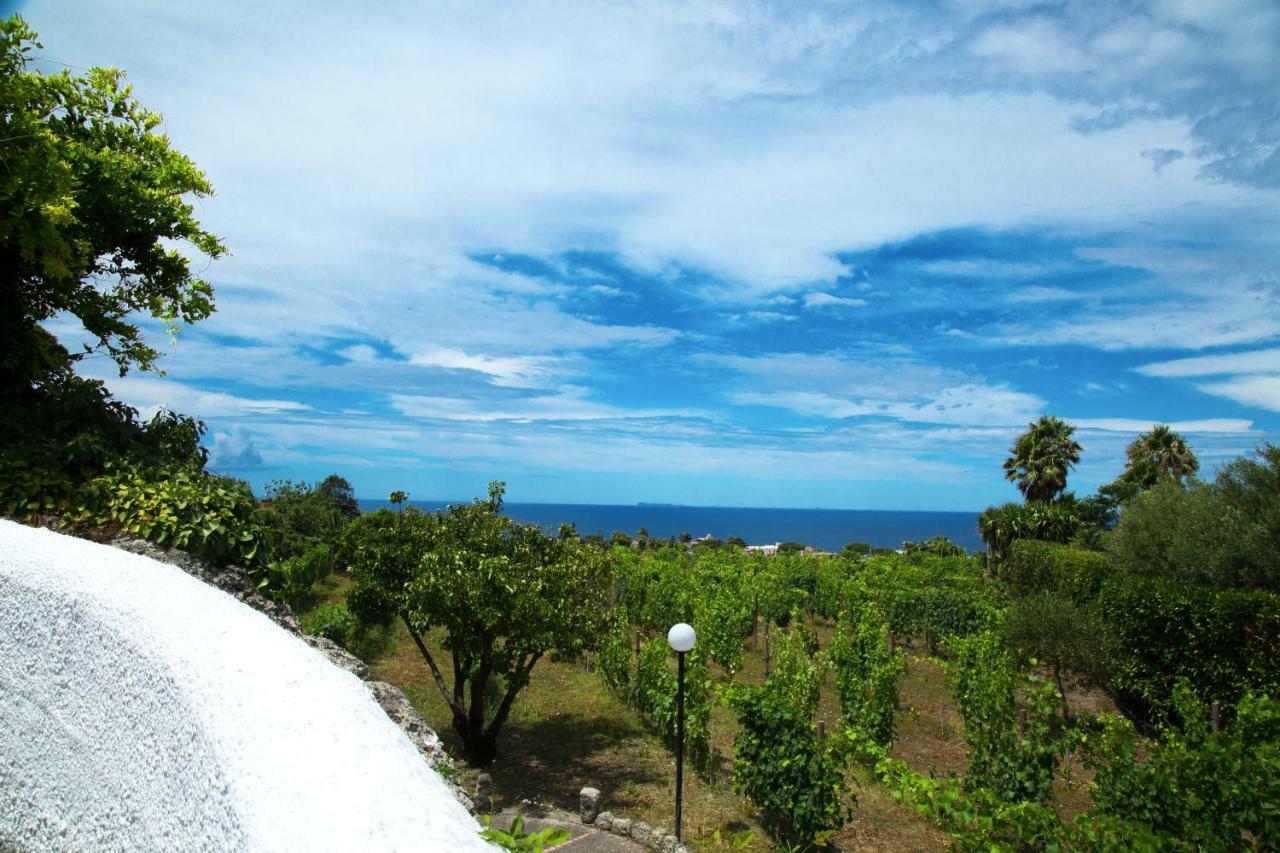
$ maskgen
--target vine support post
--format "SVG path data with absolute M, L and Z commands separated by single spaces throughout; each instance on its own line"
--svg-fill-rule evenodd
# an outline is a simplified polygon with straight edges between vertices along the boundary
M 1215 734 L 1222 730 L 1221 719 L 1221 707 L 1220 702 L 1215 701 L 1211 703 L 1210 709 L 1212 730 Z
M 817 736 L 819 740 L 825 739 L 826 735 L 826 721 L 820 719 L 817 724 Z
M 764 628 L 764 676 L 767 681 L 771 674 L 771 655 L 769 622 L 766 620 Z
M 1026 733 L 1028 718 L 1027 709 L 1018 709 L 1019 740 L 1025 737 Z

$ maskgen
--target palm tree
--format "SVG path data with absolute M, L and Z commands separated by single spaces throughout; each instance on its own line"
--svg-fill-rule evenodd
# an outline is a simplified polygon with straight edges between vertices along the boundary
M 395 490 L 390 493 L 389 498 L 389 502 L 397 505 L 400 512 L 403 512 L 403 504 L 408 500 L 408 494 L 401 490 Z
M 1043 415 L 1038 421 L 1031 423 L 1010 449 L 1011 456 L 1003 463 L 1006 479 L 1016 484 L 1028 503 L 1036 501 L 1049 501 L 1065 490 L 1068 472 L 1080 459 L 1081 445 L 1071 438 L 1076 428 L 1055 416 Z
M 1122 478 L 1142 489 L 1149 488 L 1165 477 L 1172 477 L 1179 480 L 1196 473 L 1199 467 L 1198 459 L 1185 439 L 1165 424 L 1157 424 L 1148 432 L 1138 436 L 1127 448 L 1128 463 Z

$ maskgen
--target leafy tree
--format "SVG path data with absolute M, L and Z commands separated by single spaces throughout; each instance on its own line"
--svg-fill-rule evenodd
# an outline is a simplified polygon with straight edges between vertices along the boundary
M 51 76 L 29 68 L 37 36 L 19 15 L 0 22 L 0 135 L 4 140 L 4 156 L 0 166 L 0 248 L 3 309 L 0 313 L 0 339 L 7 341 L 0 363 L 0 392 L 27 385 L 73 358 L 39 324 L 65 312 L 75 316 L 96 340 L 94 348 L 112 358 L 123 375 L 131 366 L 152 370 L 158 355 L 129 316 L 140 311 L 167 322 L 170 329 L 208 317 L 214 308 L 211 287 L 191 274 L 191 260 L 174 244 L 184 244 L 213 259 L 226 252 L 218 237 L 200 227 L 188 198 L 212 195 L 212 185 L 188 158 L 170 147 L 168 138 L 157 131 L 162 119 L 136 101 L 122 71 L 94 67 L 79 77 L 65 70 Z
M 1165 424 L 1156 424 L 1152 430 L 1137 437 L 1128 445 L 1126 470 L 1120 477 L 1141 489 L 1150 488 L 1163 478 L 1182 480 L 1195 474 L 1199 468 L 1198 459 L 1185 439 Z
M 536 663 L 549 651 L 577 655 L 602 636 L 611 616 L 608 601 L 614 589 L 607 554 L 571 539 L 548 537 L 538 525 L 518 525 L 501 514 L 504 484 L 491 482 L 488 498 L 429 516 L 412 509 L 401 517 L 385 511 L 359 518 L 349 527 L 342 551 L 351 568 L 353 591 L 348 605 L 363 622 L 385 625 L 398 617 L 406 626 L 452 714 L 453 724 L 471 761 L 484 765 L 495 759 L 497 740 L 520 690 L 524 688 Z M 440 646 L 451 657 L 451 687 L 426 639 L 436 629 L 443 633 Z
M 1028 502 L 1052 500 L 1066 488 L 1068 471 L 1079 461 L 1082 448 L 1072 437 L 1076 428 L 1055 416 L 1045 415 L 1031 425 L 1015 442 L 1002 466 L 1007 480 L 1016 484 Z
M 867 556 L 873 553 L 873 547 L 869 543 L 861 542 L 852 542 L 843 547 L 841 552 L 841 556 L 846 557 L 856 557 Z
M 1102 650 L 1099 642 L 1097 618 L 1068 598 L 1048 591 L 1040 591 L 1016 600 L 1011 606 L 1005 623 L 1006 639 L 1020 659 L 1034 659 L 1046 665 L 1051 672 L 1059 694 L 1065 717 L 1070 715 L 1065 680 L 1066 673 L 1074 673 L 1095 682 L 1101 682 Z
M 403 513 L 403 506 L 409 497 L 407 492 L 400 490 L 395 490 L 390 493 L 388 500 L 397 507 Z
M 329 474 L 314 488 L 328 503 L 348 519 L 352 519 L 358 516 L 360 512 L 351 482 L 336 474 Z

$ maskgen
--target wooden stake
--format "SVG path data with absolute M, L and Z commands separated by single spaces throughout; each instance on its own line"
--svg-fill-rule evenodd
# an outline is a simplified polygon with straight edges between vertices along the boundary
M 771 661 L 770 632 L 769 622 L 766 620 L 764 631 L 764 675 L 766 680 L 771 676 Z
M 1212 731 L 1216 733 L 1220 732 L 1222 728 L 1221 723 L 1221 707 L 1218 701 L 1211 702 L 1211 715 Z
M 1028 717 L 1026 709 L 1019 709 L 1018 713 L 1019 735 L 1020 739 L 1025 737 L 1027 725 Z
M 826 734 L 826 725 L 825 720 L 819 720 L 817 724 L 817 736 L 820 740 L 825 738 Z

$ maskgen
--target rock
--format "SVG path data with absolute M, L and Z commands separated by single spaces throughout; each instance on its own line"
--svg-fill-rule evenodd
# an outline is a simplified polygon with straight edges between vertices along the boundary
M 388 683 L 379 681 L 366 681 L 366 685 L 375 699 L 394 723 L 400 727 L 433 767 L 439 764 L 448 765 L 448 759 L 437 735 L 422 719 L 402 691 Z
M 318 636 L 304 635 L 303 638 L 306 643 L 321 652 L 335 665 L 351 673 L 362 680 L 367 680 L 369 673 L 369 668 L 364 662 L 327 638 Z
M 663 853 L 674 853 L 677 843 L 676 837 L 672 835 L 668 835 L 663 839 L 661 849 Z
M 643 842 L 649 849 L 656 851 L 661 851 L 665 839 L 669 837 L 667 832 L 661 828 L 655 828 Z
M 609 811 L 603 811 L 598 814 L 593 824 L 598 828 L 605 831 L 611 831 L 615 818 Z
M 633 823 L 630 829 L 630 836 L 635 840 L 643 844 L 652 832 L 652 827 L 643 821 L 638 821 Z
M 600 812 L 600 804 L 601 792 L 593 787 L 583 787 L 580 792 L 580 819 L 583 824 L 592 824 Z
M 621 818 L 616 818 L 613 820 L 612 831 L 613 833 L 624 837 L 629 836 L 632 823 L 631 819 Z

